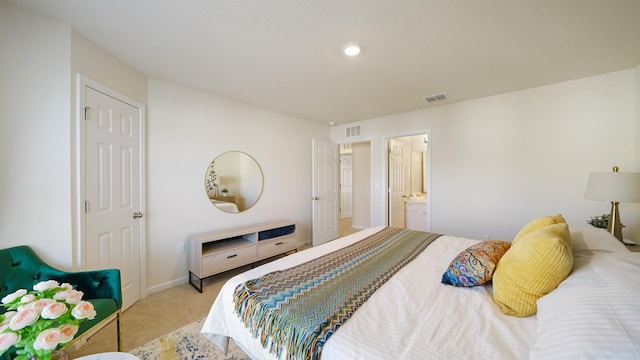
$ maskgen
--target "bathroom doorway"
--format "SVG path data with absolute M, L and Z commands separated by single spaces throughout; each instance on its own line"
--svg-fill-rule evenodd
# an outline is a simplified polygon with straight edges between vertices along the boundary
M 392 138 L 388 138 L 386 142 L 387 154 L 387 182 L 388 186 L 387 209 L 387 219 L 389 226 L 426 231 L 430 231 L 430 188 L 429 133 L 423 133 Z

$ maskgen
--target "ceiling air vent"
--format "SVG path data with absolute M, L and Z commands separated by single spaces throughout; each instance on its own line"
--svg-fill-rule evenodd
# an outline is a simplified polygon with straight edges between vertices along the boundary
M 346 136 L 347 138 L 361 136 L 362 134 L 362 126 L 360 125 L 355 125 L 346 128 Z
M 441 93 L 433 95 L 425 97 L 424 96 L 424 100 L 428 103 L 432 103 L 438 101 L 446 100 L 447 98 L 447 97 L 446 93 Z

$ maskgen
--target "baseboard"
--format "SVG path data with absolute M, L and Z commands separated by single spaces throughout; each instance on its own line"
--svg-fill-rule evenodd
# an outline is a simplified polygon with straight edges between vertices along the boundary
M 188 276 L 184 276 L 173 280 L 156 285 L 146 289 L 146 293 L 145 296 L 171 288 L 180 285 L 187 283 L 188 283 Z

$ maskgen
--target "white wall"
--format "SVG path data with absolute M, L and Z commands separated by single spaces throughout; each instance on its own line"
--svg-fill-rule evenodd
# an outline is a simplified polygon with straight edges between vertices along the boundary
M 0 233 L 1 248 L 29 244 L 45 261 L 62 268 L 71 268 L 70 250 L 71 246 L 70 175 L 70 28 L 4 4 L 0 3 L 0 166 Z
M 148 184 L 147 249 L 148 283 L 152 291 L 185 281 L 187 274 L 187 254 L 177 254 L 178 245 L 187 240 L 190 234 L 278 219 L 290 219 L 296 221 L 298 242 L 310 242 L 311 210 L 311 138 L 327 140 L 329 136 L 329 126 L 309 122 L 151 78 L 148 85 L 149 93 L 147 144 Z M 264 174 L 264 191 L 257 204 L 245 212 L 238 214 L 226 213 L 214 207 L 207 198 L 204 187 L 205 172 L 210 162 L 218 155 L 229 150 L 243 151 L 254 157 L 260 165 Z
M 588 173 L 594 171 L 608 171 L 616 164 L 624 171 L 640 171 L 636 157 L 638 117 L 636 113 L 638 98 L 636 87 L 637 69 L 632 69 L 448 105 L 374 119 L 362 122 L 364 135 L 371 138 L 373 169 L 372 225 L 385 225 L 385 139 L 425 129 L 431 130 L 432 158 L 431 193 L 432 231 L 465 237 L 480 238 L 483 233 L 495 238 L 511 239 L 522 225 L 534 217 L 562 212 L 572 226 L 583 225 L 591 216 L 610 212 L 610 204 L 586 200 L 583 196 Z M 640 204 L 621 204 L 622 222 L 629 226 L 623 230 L 624 236 L 640 240 Z M 332 141 L 344 142 L 345 125 L 332 128 Z

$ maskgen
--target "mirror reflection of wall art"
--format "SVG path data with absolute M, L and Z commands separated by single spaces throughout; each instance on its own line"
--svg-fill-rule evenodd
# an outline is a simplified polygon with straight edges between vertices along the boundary
M 263 174 L 259 165 L 255 159 L 246 153 L 239 151 L 228 151 L 217 156 L 209 165 L 206 171 L 204 184 L 206 193 L 209 199 L 217 208 L 226 212 L 233 213 L 243 212 L 247 210 L 257 203 L 263 191 Z

